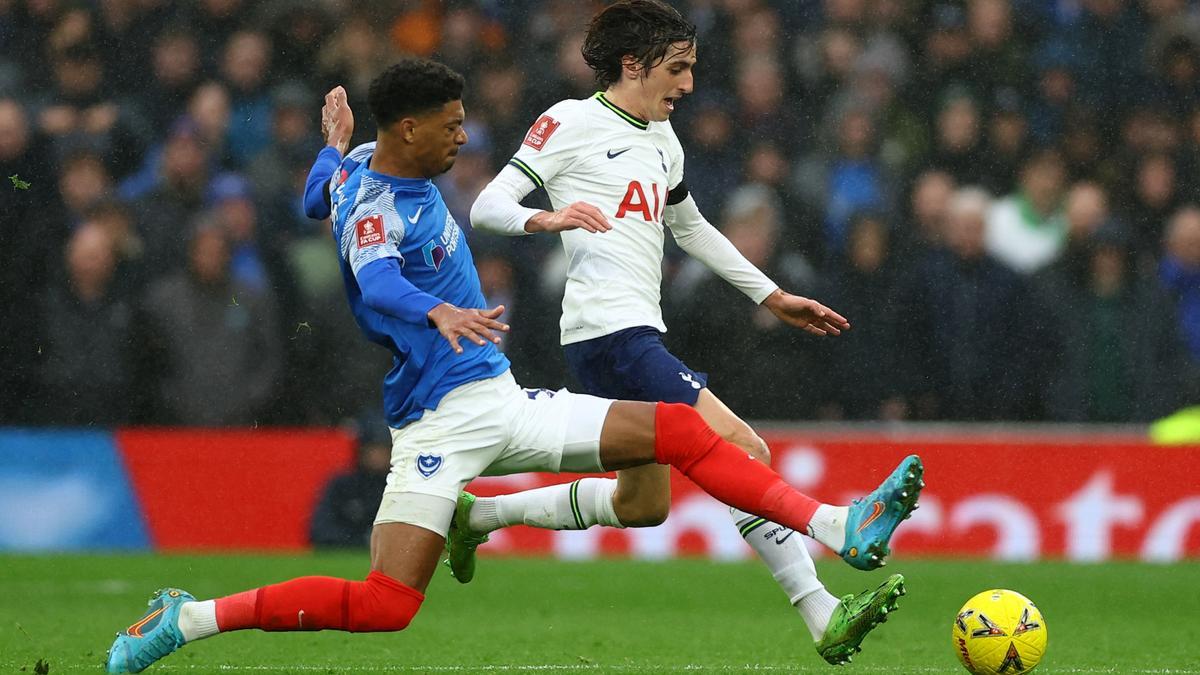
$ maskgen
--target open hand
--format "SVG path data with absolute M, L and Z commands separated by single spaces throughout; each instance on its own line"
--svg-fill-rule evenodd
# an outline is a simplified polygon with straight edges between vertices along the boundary
M 842 316 L 817 301 L 800 296 L 793 295 L 777 289 L 762 303 L 779 319 L 792 326 L 801 328 L 812 334 L 823 336 L 828 334 L 840 335 L 842 331 L 850 328 L 849 322 Z
M 559 232 L 576 229 L 583 229 L 589 232 L 600 233 L 611 230 L 612 226 L 602 212 L 594 205 L 583 202 L 576 202 L 556 211 L 537 213 L 527 221 L 525 228 L 527 232 Z
M 484 346 L 489 341 L 495 344 L 500 344 L 500 338 L 493 331 L 509 332 L 509 325 L 498 321 L 499 316 L 503 314 L 505 307 L 501 305 L 491 309 L 462 309 L 448 303 L 441 303 L 428 312 L 428 318 L 438 329 L 441 334 L 450 344 L 456 354 L 462 354 L 463 350 L 459 342 L 459 338 L 465 338 L 480 346 Z

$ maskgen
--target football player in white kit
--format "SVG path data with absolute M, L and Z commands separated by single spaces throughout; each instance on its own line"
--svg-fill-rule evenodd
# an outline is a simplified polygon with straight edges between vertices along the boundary
M 850 327 L 846 319 L 818 302 L 785 292 L 746 259 L 701 214 L 685 186 L 683 149 L 668 120 L 679 100 L 692 91 L 696 59 L 695 28 L 674 9 L 656 0 L 621 0 L 593 17 L 582 49 L 603 91 L 583 100 L 564 100 L 552 106 L 534 122 L 508 166 L 481 192 L 470 213 L 474 228 L 510 235 L 559 231 L 569 260 L 560 337 L 572 372 L 589 395 L 681 403 L 693 406 L 714 430 L 764 463 L 771 461 L 766 443 L 707 388 L 707 376 L 689 368 L 663 346 L 664 325 L 659 303 L 665 225 L 683 249 L 783 321 L 817 335 L 837 335 Z M 615 527 L 658 525 L 670 510 L 669 468 L 648 466 L 617 472 L 617 479 L 585 478 L 571 483 L 491 498 L 463 494 L 448 545 L 447 564 L 463 584 L 474 576 L 474 550 L 492 530 L 517 524 L 553 529 L 583 529 L 597 524 Z M 803 618 L 824 659 L 841 664 L 876 624 L 866 616 L 890 612 L 904 578 L 895 574 L 876 590 L 837 598 L 824 589 L 801 537 L 791 537 L 788 528 L 732 509 L 736 527 L 769 568 Z M 545 188 L 555 211 L 525 208 L 518 202 L 538 187 Z

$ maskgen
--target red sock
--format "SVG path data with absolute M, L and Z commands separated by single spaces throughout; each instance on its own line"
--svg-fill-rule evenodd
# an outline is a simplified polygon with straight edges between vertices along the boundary
M 655 450 L 657 463 L 672 465 L 709 494 L 723 503 L 805 533 L 809 522 L 820 503 L 794 489 L 768 466 L 754 459 L 741 448 L 724 440 L 704 422 L 703 418 L 692 407 L 682 404 L 658 403 L 655 417 Z
M 356 632 L 398 631 L 406 627 L 417 612 L 424 598 L 423 594 L 377 571 L 373 571 L 361 582 L 329 577 L 304 577 L 220 598 L 215 601 L 217 624 L 221 632 L 253 628 L 269 631 L 312 631 L 328 629 Z

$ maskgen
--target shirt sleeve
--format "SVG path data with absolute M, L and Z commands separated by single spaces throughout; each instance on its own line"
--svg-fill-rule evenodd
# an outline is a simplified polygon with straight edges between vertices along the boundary
M 528 177 L 536 187 L 543 187 L 545 183 L 570 167 L 587 146 L 587 120 L 580 107 L 582 101 L 568 100 L 557 103 L 536 119 L 526 134 L 519 148 L 509 163 Z
M 404 260 L 399 248 L 405 234 L 403 220 L 395 209 L 394 196 L 391 192 L 384 192 L 376 199 L 362 204 L 351 213 L 343 228 L 341 239 L 341 252 L 357 278 L 364 266 L 376 260 L 395 257 L 403 266 Z
M 390 258 L 379 258 L 364 266 L 356 274 L 364 303 L 375 311 L 398 318 L 407 322 L 422 325 L 429 325 L 428 312 L 444 302 L 439 299 L 420 290 L 402 275 L 399 262 Z
M 511 236 L 529 235 L 524 226 L 527 221 L 542 210 L 522 206 L 519 201 L 534 190 L 535 186 L 526 174 L 512 165 L 508 165 L 481 191 L 472 207 L 470 215 L 472 227 L 476 229 Z
M 759 305 L 779 286 L 744 257 L 731 242 L 704 218 L 692 197 L 688 196 L 680 203 L 668 206 L 665 211 L 665 220 L 679 246 L 691 256 L 701 262 Z
M 310 218 L 316 220 L 322 220 L 329 217 L 331 212 L 330 183 L 342 160 L 342 156 L 335 147 L 327 146 L 318 153 L 306 180 L 303 202 L 306 215 Z

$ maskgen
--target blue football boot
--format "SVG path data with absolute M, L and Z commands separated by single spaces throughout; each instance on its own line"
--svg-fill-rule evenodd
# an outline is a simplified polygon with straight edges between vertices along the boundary
M 107 654 L 106 668 L 108 673 L 138 673 L 183 645 L 185 641 L 178 626 L 180 610 L 185 602 L 196 601 L 192 595 L 179 589 L 169 588 L 158 590 L 148 603 L 149 609 L 137 622 L 118 634 Z
M 884 565 L 886 556 L 890 553 L 888 543 L 893 533 L 902 520 L 907 519 L 917 507 L 920 490 L 924 487 L 922 463 L 917 455 L 907 456 L 879 487 L 865 498 L 854 500 L 849 507 L 845 535 L 845 543 L 839 555 L 850 565 L 861 570 L 872 570 Z

